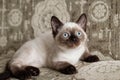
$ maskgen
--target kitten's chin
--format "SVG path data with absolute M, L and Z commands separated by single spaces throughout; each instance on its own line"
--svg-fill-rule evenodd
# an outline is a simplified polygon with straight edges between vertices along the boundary
M 71 49 L 79 47 L 81 44 L 80 40 L 79 42 L 74 42 L 67 45 L 66 46 L 66 47 Z
M 60 47 L 58 48 L 64 51 L 69 49 L 71 49 L 64 46 L 59 46 L 61 45 L 57 46 Z

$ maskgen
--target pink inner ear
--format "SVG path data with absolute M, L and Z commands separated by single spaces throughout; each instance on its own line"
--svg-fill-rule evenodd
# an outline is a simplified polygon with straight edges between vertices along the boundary
M 57 17 L 53 16 L 52 15 L 51 21 L 51 25 L 53 33 L 54 38 L 57 34 L 59 30 L 62 26 L 63 24 Z
M 58 17 L 52 16 L 51 21 L 51 25 L 53 30 L 56 30 L 64 24 L 57 18 Z
M 77 21 L 77 24 L 84 29 L 85 32 L 86 30 L 87 19 L 86 14 L 83 13 L 79 18 Z

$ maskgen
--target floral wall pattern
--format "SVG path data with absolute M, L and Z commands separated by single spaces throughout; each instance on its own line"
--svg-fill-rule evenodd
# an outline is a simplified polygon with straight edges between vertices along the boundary
M 86 13 L 88 18 L 88 22 L 87 26 L 88 26 L 87 32 L 89 39 L 89 49 L 92 51 L 97 51 L 101 53 L 102 55 L 112 57 L 110 58 L 116 59 L 120 59 L 120 30 L 119 26 L 120 14 L 119 10 L 120 8 L 120 1 L 118 0 L 0 0 L 0 54 L 6 54 L 10 51 L 15 51 L 25 42 L 36 37 L 42 32 L 44 32 L 50 29 L 50 19 L 52 15 L 59 17 L 63 22 L 72 21 L 76 21 L 80 14 L 85 13 Z

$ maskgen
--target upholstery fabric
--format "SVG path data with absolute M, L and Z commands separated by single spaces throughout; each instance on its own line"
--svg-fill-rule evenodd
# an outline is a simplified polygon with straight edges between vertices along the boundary
M 44 32 L 50 29 L 51 29 L 50 23 L 50 19 L 53 15 L 58 17 L 61 21 L 65 22 L 70 21 L 75 21 L 79 18 L 80 14 L 85 13 L 87 14 L 88 22 L 87 27 L 88 25 L 87 32 L 89 39 L 89 49 L 92 51 L 97 51 L 104 55 L 104 56 L 108 56 L 116 60 L 119 59 L 120 59 L 120 53 L 119 55 L 120 49 L 120 43 L 119 38 L 120 40 L 119 33 L 119 9 L 120 1 L 118 0 L 0 0 L 0 54 L 7 54 L 10 50 L 15 51 L 25 42 L 36 37 L 42 32 Z
M 120 62 L 114 60 L 119 60 L 120 58 L 120 30 L 119 26 L 120 14 L 120 0 L 0 0 L 0 71 L 1 73 L 6 63 L 12 56 L 18 48 L 27 41 L 37 37 L 42 33 L 46 32 L 46 31 L 51 29 L 50 20 L 53 15 L 58 17 L 62 22 L 72 21 L 76 21 L 82 13 L 86 13 L 88 19 L 87 28 L 87 32 L 89 40 L 89 50 L 90 50 L 92 54 L 98 55 L 101 60 L 104 60 L 100 62 L 88 64 L 88 63 L 83 64 L 82 62 L 79 63 L 77 67 L 79 72 L 75 75 L 64 75 L 54 71 L 47 69 L 41 69 L 41 75 L 36 79 L 39 80 L 120 80 L 120 71 L 119 66 L 120 68 Z

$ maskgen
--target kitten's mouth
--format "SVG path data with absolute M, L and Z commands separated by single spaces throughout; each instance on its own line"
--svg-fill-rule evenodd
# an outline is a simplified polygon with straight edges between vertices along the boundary
M 69 44 L 68 45 L 70 48 L 74 48 L 80 45 L 80 42 L 78 38 L 74 37 L 74 38 L 69 39 Z
M 81 43 L 80 39 L 76 38 L 72 38 L 70 39 L 71 38 L 68 39 L 64 41 L 64 40 L 59 42 L 59 46 L 60 45 L 63 47 L 69 48 L 70 49 L 78 47 Z
M 79 46 L 80 45 L 80 41 L 75 41 L 77 42 L 70 42 L 67 46 L 70 48 L 75 48 Z

